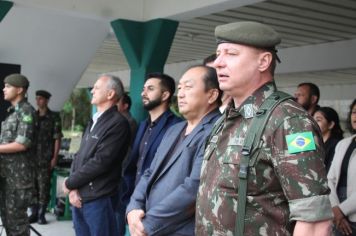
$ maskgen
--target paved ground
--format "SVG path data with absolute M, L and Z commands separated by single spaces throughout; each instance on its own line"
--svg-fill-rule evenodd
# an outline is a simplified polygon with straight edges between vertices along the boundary
M 48 219 L 48 224 L 46 225 L 40 225 L 36 223 L 32 224 L 32 227 L 36 230 L 43 236 L 75 236 L 73 225 L 72 221 L 57 221 L 55 215 L 47 212 L 46 217 L 47 221 Z M 0 228 L 0 235 L 2 236 L 6 236 L 5 230 L 1 227 Z M 31 232 L 31 236 L 36 236 L 36 235 L 32 230 Z

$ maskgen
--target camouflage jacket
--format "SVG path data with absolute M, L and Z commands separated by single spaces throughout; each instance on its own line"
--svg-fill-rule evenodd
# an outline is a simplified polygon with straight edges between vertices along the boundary
M 244 235 L 292 235 L 292 221 L 301 220 L 311 222 L 333 218 L 328 195 L 329 191 L 323 161 L 325 154 L 321 144 L 322 142 L 318 126 L 306 112 L 295 102 L 288 100 L 278 105 L 272 113 L 262 136 L 262 146 L 256 154 L 256 162 L 249 169 Z M 196 235 L 234 235 L 237 207 L 239 178 L 238 176 L 242 145 L 252 119 L 259 107 L 266 98 L 275 91 L 275 83 L 268 83 L 260 88 L 244 101 L 239 108 L 235 109 L 232 102 L 224 114 L 225 118 L 223 127 L 214 134 L 206 148 L 202 167 L 201 180 L 197 200 L 196 223 Z
M 37 119 L 36 126 L 37 133 L 36 134 L 36 156 L 38 162 L 48 162 L 52 159 L 54 150 L 54 144 L 56 139 L 61 139 L 63 135 L 62 136 L 61 119 L 59 113 L 52 111 L 48 109 L 47 113 L 43 116 L 39 116 L 39 112 L 37 110 L 36 115 Z
M 30 165 L 30 159 L 32 152 L 31 145 L 33 145 L 34 135 L 35 111 L 33 107 L 24 99 L 18 103 L 15 107 L 10 107 L 9 114 L 6 119 L 2 122 L 1 131 L 0 143 L 3 144 L 15 142 L 22 144 L 27 147 L 26 151 L 14 153 L 0 153 L 0 172 L 2 177 L 6 178 L 6 183 L 9 188 L 13 188 L 20 189 L 32 187 L 32 173 Z

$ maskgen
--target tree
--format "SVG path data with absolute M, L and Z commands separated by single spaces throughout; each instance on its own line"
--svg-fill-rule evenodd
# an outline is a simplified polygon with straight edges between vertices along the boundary
M 90 118 L 91 114 L 91 107 L 89 93 L 87 89 L 83 88 L 74 89 L 69 99 L 65 103 L 61 112 L 63 127 L 64 130 L 72 130 L 82 131 L 87 124 Z

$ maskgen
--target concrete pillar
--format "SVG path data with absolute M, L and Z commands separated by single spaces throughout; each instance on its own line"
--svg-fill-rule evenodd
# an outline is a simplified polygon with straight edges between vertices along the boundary
M 120 44 L 125 55 L 131 70 L 130 87 L 130 96 L 132 100 L 131 113 L 137 121 L 143 120 L 147 115 L 143 108 L 140 95 L 144 84 L 146 75 L 152 72 L 162 72 L 172 44 L 176 30 L 178 26 L 178 22 L 164 19 L 157 19 L 145 22 L 141 22 L 119 19 L 111 22 L 111 25 Z

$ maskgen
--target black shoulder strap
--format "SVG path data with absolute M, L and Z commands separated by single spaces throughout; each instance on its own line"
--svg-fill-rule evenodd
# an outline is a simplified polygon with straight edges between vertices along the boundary
M 272 94 L 263 102 L 252 121 L 249 127 L 242 149 L 242 156 L 240 162 L 239 181 L 238 198 L 238 202 L 237 215 L 235 225 L 235 236 L 243 236 L 244 230 L 244 225 L 246 204 L 247 184 L 248 170 L 251 157 L 259 147 L 261 142 L 260 141 L 266 125 L 268 121 L 271 114 L 277 105 L 286 100 L 291 98 L 290 95 L 280 91 L 277 91 Z

